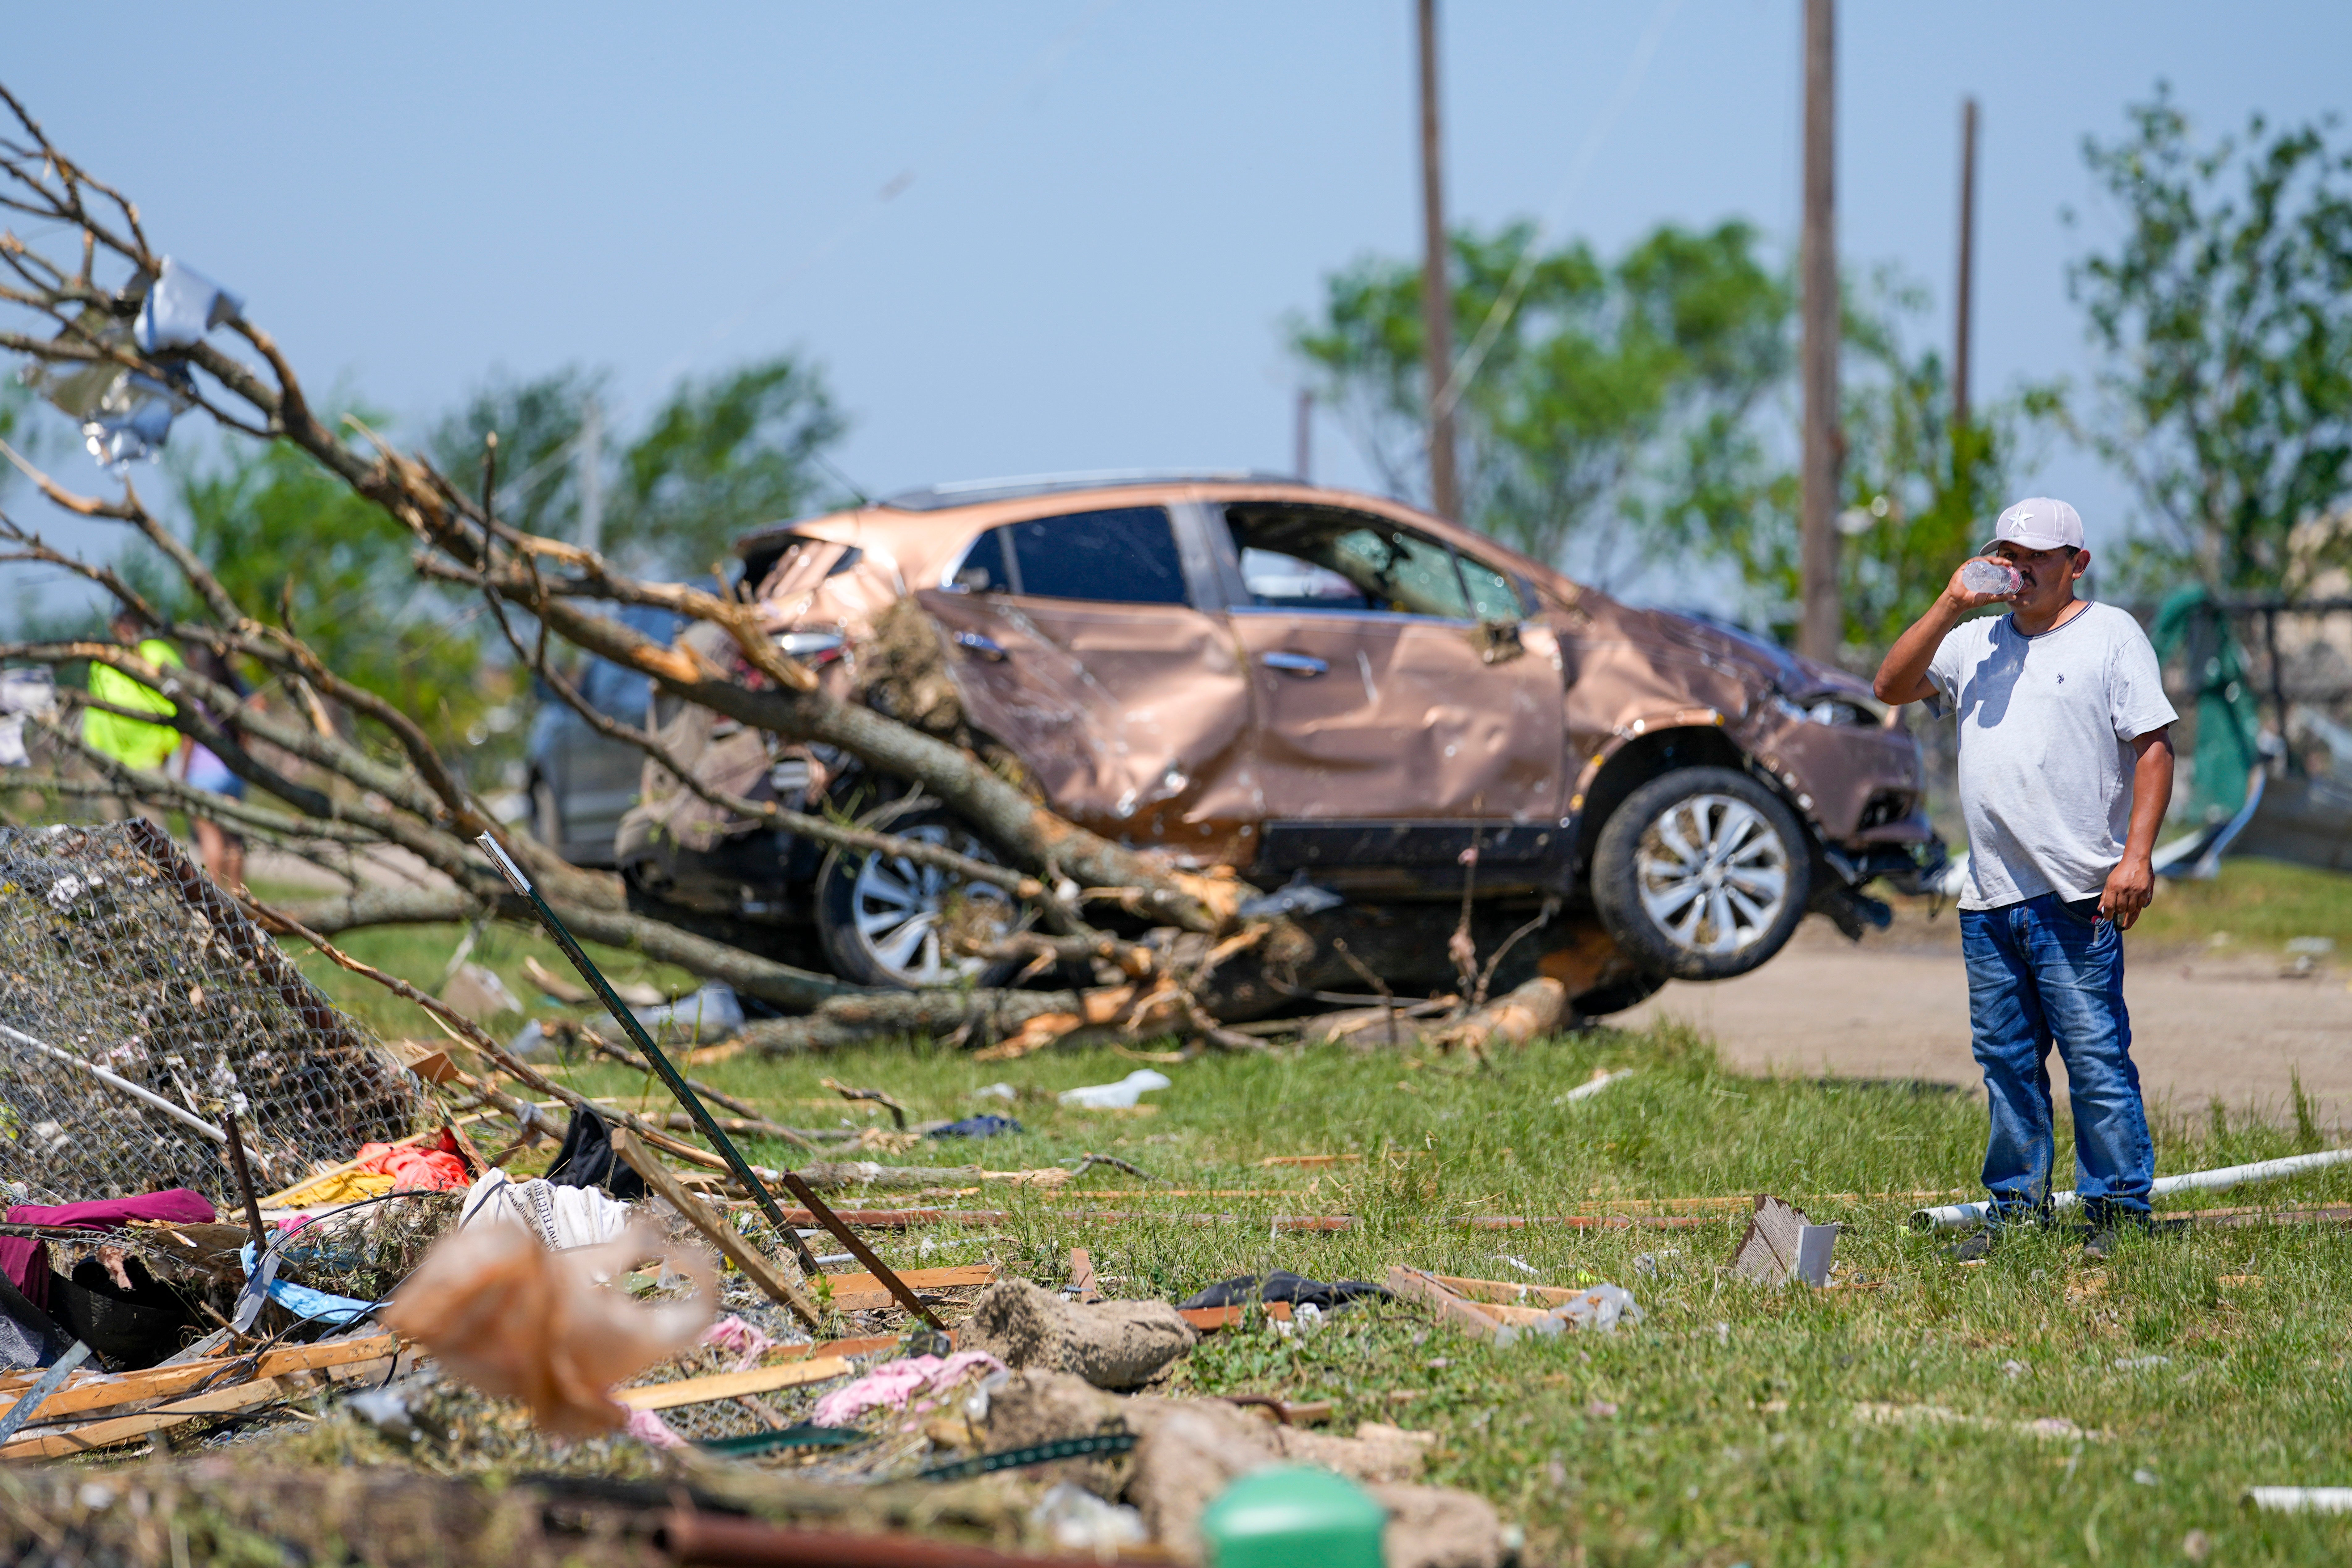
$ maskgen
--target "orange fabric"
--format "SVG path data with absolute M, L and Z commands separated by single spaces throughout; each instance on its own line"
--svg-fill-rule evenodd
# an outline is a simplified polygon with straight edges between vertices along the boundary
M 362 1145 L 356 1155 L 361 1171 L 394 1176 L 394 1192 L 438 1191 L 463 1191 L 472 1184 L 463 1163 L 455 1153 L 435 1149 L 370 1142 Z

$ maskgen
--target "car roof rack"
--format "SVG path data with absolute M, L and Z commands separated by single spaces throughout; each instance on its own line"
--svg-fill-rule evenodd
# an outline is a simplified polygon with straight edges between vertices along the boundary
M 928 511 L 976 503 L 1088 489 L 1175 483 L 1301 482 L 1292 476 L 1251 469 L 1212 470 L 1121 468 L 1007 477 L 950 482 L 906 490 L 883 499 L 878 504 L 898 510 Z

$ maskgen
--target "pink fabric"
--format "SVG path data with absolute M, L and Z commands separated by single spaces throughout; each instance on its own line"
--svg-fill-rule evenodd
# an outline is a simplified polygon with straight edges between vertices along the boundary
M 906 1408 L 917 1394 L 947 1388 L 975 1366 L 1003 1371 L 1003 1363 L 987 1352 L 959 1352 L 943 1360 L 934 1356 L 911 1357 L 885 1364 L 853 1384 L 824 1396 L 815 1406 L 811 1418 L 817 1426 L 836 1426 L 847 1425 L 870 1410 L 883 1407 Z
M 677 1449 L 686 1447 L 688 1443 L 668 1427 L 657 1413 L 652 1410 L 634 1409 L 628 1416 L 624 1428 L 627 1435 L 657 1447 Z
M 6 1210 L 5 1223 L 23 1226 L 116 1229 L 131 1220 L 156 1220 L 186 1224 L 212 1223 L 218 1216 L 212 1204 L 201 1194 L 186 1188 L 174 1188 L 128 1198 L 56 1205 L 18 1205 Z M 0 1268 L 34 1306 L 47 1310 L 49 1294 L 47 1243 L 35 1238 L 0 1237 Z
M 775 1342 L 762 1330 L 730 1313 L 710 1326 L 702 1335 L 702 1342 L 738 1354 L 740 1359 L 733 1371 L 749 1371 Z

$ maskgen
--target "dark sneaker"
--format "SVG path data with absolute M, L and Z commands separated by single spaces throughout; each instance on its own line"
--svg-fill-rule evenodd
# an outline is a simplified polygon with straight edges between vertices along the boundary
M 2086 1261 L 2102 1262 L 2107 1259 L 2115 1250 L 2118 1240 L 2118 1228 L 2113 1222 L 2094 1226 L 2088 1232 L 2084 1242 L 2083 1253 Z
M 1947 1246 L 1942 1250 L 1942 1256 L 1948 1260 L 1957 1262 L 1980 1261 L 1989 1257 L 1996 1243 L 1996 1232 L 1990 1227 L 1981 1228 L 1959 1241 Z

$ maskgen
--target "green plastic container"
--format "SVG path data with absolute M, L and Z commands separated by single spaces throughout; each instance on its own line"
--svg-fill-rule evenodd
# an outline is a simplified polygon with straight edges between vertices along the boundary
M 1202 1531 L 1209 1563 L 1219 1568 L 1382 1568 L 1382 1540 L 1386 1510 L 1360 1486 L 1332 1472 L 1307 1467 L 1285 1467 L 1256 1471 L 1237 1480 L 1213 1502 L 1202 1516 Z

